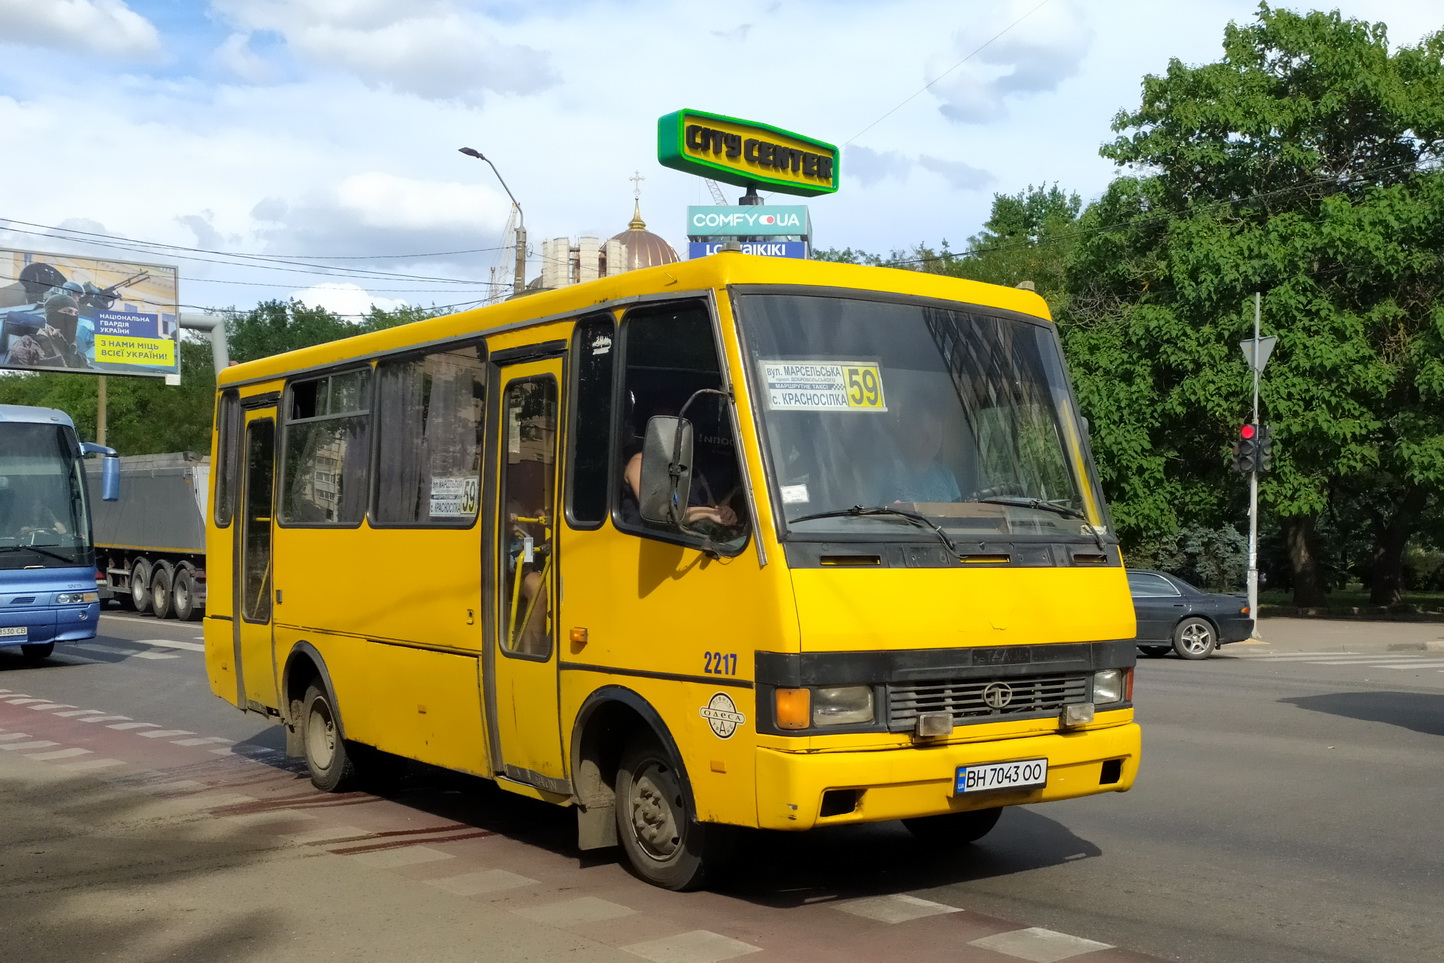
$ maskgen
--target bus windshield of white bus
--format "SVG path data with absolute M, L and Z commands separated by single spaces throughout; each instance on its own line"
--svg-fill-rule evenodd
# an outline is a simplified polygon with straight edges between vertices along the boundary
M 0 570 L 90 564 L 92 560 L 81 462 L 66 428 L 55 424 L 0 423 Z
M 775 511 L 792 535 L 901 535 L 909 520 L 955 535 L 1099 539 L 1107 523 L 1053 328 L 1042 321 L 933 302 L 874 299 L 854 296 L 739 292 L 734 302 L 749 361 L 755 405 L 764 438 Z

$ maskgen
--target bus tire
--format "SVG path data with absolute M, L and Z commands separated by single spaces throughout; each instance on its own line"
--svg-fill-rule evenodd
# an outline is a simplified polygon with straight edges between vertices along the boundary
M 130 584 L 131 606 L 137 613 L 144 614 L 150 610 L 151 601 L 150 584 L 151 566 L 147 559 L 139 558 L 132 565 L 130 573 Z
M 341 738 L 334 708 L 326 691 L 314 683 L 308 687 L 302 702 L 299 721 L 306 761 L 311 780 L 315 787 L 325 792 L 343 792 L 351 788 L 355 781 L 355 766 L 349 754 L 345 740 Z
M 37 664 L 43 662 L 53 654 L 55 646 L 54 642 L 47 643 L 23 644 L 21 649 L 24 660 L 29 664 Z
M 981 838 L 994 828 L 1002 812 L 1002 808 L 987 809 L 948 813 L 940 815 L 903 819 L 904 825 L 920 842 L 945 848 L 969 844 Z
M 195 601 L 195 585 L 192 570 L 187 566 L 180 566 L 175 570 L 172 588 L 173 606 L 175 617 L 182 621 L 192 621 L 199 617 L 200 610 Z
M 172 592 L 173 570 L 169 564 L 163 561 L 155 564 L 151 575 L 151 608 L 156 618 L 163 619 L 172 617 L 174 610 L 174 601 Z
M 621 757 L 616 780 L 616 813 L 618 840 L 633 871 L 645 881 L 670 890 L 683 891 L 700 886 L 717 858 L 710 843 L 714 827 L 695 821 L 679 768 L 669 753 L 648 733 L 633 738 Z

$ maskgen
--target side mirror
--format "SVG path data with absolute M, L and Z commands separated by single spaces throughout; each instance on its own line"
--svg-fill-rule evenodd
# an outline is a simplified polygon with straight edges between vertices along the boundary
M 119 457 L 114 453 L 103 456 L 102 461 L 102 476 L 101 480 L 102 500 L 113 502 L 119 500 L 121 487 Z
M 118 501 L 120 494 L 120 470 L 118 453 L 113 449 L 93 443 L 81 442 L 82 455 L 102 455 L 101 491 L 103 501 Z
M 693 429 L 690 421 L 672 416 L 655 416 L 648 420 L 644 437 L 639 505 L 642 517 L 650 522 L 681 526 L 690 496 L 692 475 Z

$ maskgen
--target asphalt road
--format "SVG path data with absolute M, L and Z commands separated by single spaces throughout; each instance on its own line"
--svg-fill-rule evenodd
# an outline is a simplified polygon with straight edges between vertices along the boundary
M 1444 819 L 1444 626 L 1269 620 L 1260 628 L 1267 644 L 1229 646 L 1209 661 L 1141 660 L 1134 694 L 1144 732 L 1144 768 L 1133 792 L 1010 811 L 984 841 L 962 854 L 929 853 L 895 823 L 797 836 L 751 834 L 738 843 L 743 870 L 714 894 L 664 894 L 641 885 L 604 856 L 578 858 L 570 814 L 504 794 L 485 782 L 432 770 L 414 770 L 394 797 L 318 797 L 279 753 L 281 731 L 241 714 L 208 692 L 197 625 L 108 613 L 98 642 L 30 670 L 14 655 L 0 652 L 0 687 L 42 702 L 0 705 L 0 748 L 55 744 L 0 755 L 0 903 L 0 959 L 84 959 L 108 921 L 140 906 L 151 921 L 104 954 L 113 959 L 249 958 L 300 951 L 316 959 L 389 959 L 409 944 L 412 959 L 652 959 L 669 963 L 730 959 L 886 959 L 904 941 L 911 960 L 1130 960 L 1432 963 L 1444 957 Z M 81 725 L 96 710 L 142 722 L 109 722 Z M 45 909 L 57 900 L 73 912 L 50 920 Z M 322 913 L 306 904 L 332 888 Z M 496 881 L 516 878 L 535 884 L 511 890 Z

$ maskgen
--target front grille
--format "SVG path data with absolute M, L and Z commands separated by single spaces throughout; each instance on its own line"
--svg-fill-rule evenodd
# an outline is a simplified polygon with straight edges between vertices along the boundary
M 1001 679 L 959 679 L 889 684 L 888 689 L 888 727 L 895 731 L 913 729 L 919 714 L 931 712 L 949 712 L 955 725 L 983 723 L 1024 715 L 1057 713 L 1065 704 L 1088 701 L 1088 674 L 1078 673 Z

